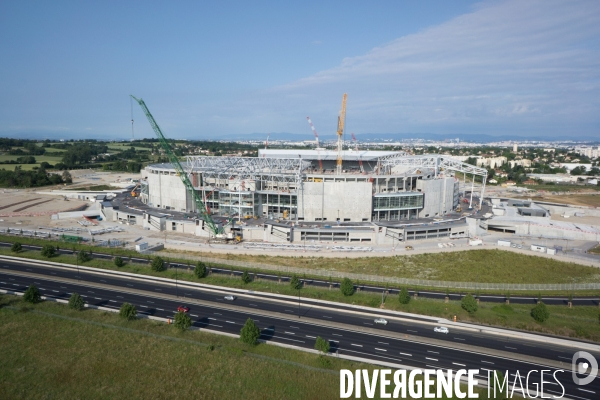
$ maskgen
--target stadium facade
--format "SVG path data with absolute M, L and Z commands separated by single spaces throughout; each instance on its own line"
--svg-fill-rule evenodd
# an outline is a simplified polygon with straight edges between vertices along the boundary
M 409 221 L 420 218 L 434 218 L 448 214 L 457 208 L 459 199 L 459 181 L 454 175 L 455 170 L 465 174 L 482 176 L 485 183 L 487 171 L 444 155 L 432 154 L 414 156 L 403 152 L 363 151 L 347 150 L 343 152 L 343 170 L 341 174 L 335 174 L 337 152 L 323 149 L 309 150 L 294 150 L 260 149 L 258 157 L 219 157 L 187 156 L 183 166 L 189 175 L 194 187 L 212 214 L 242 219 L 259 218 L 300 222 L 358 222 Z M 142 201 L 153 208 L 186 212 L 196 212 L 192 196 L 187 191 L 176 171 L 170 164 L 155 164 L 145 167 L 141 196 Z

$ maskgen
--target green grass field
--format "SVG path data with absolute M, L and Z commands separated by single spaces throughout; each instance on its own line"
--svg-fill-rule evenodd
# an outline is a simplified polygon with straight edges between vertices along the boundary
M 119 318 L 117 314 L 89 309 L 74 311 L 61 304 L 46 301 L 35 305 L 26 304 L 19 296 L 0 295 L 0 334 L 3 339 L 2 354 L 0 358 L 0 399 L 152 399 L 173 398 L 230 399 L 339 399 L 339 369 L 365 369 L 372 371 L 375 366 L 328 357 L 323 358 L 314 354 L 263 344 L 248 346 L 233 338 L 197 331 L 178 332 L 173 326 L 144 319 L 127 322 Z M 487 398 L 485 389 L 478 389 L 481 399 Z M 375 399 L 380 398 L 378 387 Z
M 31 170 L 35 167 L 39 167 L 40 164 L 45 161 L 53 165 L 57 163 L 61 162 L 61 157 L 55 156 L 47 156 L 43 155 L 41 156 L 34 156 L 36 160 L 37 164 L 0 164 L 0 169 L 13 170 L 17 166 L 21 166 L 21 170 Z M 6 161 L 15 160 L 19 157 L 23 157 L 24 156 L 12 155 L 0 155 L 0 161 Z
M 381 257 L 368 257 L 356 258 L 294 257 L 208 253 L 187 253 L 227 260 L 244 261 L 303 268 L 308 272 L 312 269 L 405 278 L 449 281 L 456 282 L 515 283 L 563 283 L 600 282 L 600 270 L 596 268 L 560 261 L 499 250 L 472 250 L 443 253 L 435 253 Z

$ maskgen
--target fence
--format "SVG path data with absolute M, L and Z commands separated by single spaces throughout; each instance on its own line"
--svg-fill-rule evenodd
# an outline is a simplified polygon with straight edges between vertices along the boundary
M 444 288 L 468 290 L 493 290 L 506 292 L 515 291 L 551 291 L 600 290 L 600 283 L 539 284 L 517 284 L 495 283 L 462 282 L 440 281 L 380 276 L 376 275 L 358 274 L 320 269 L 312 269 L 308 270 L 300 268 L 242 261 L 222 259 L 209 257 L 201 257 L 165 252 L 143 251 L 143 255 L 189 260 L 191 264 L 197 261 L 201 261 L 208 264 L 216 264 L 245 269 L 255 269 L 265 271 L 273 271 L 283 276 L 290 276 L 294 275 L 301 276 L 308 275 L 312 277 L 319 277 L 326 281 L 340 281 L 344 278 L 348 278 L 357 283 L 375 283 L 382 286 L 397 286 Z

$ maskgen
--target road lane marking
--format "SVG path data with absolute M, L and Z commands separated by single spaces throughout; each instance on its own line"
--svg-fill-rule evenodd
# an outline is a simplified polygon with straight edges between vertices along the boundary
M 226 321 L 226 322 L 231 324 L 235 324 L 235 322 L 230 321 Z
M 343 335 L 332 333 L 332 335 L 336 336 L 343 337 Z
M 424 358 L 428 360 L 438 361 L 438 359 L 431 358 L 427 357 Z
M 387 352 L 387 350 L 385 349 L 375 348 L 375 350 L 384 351 L 382 352 Z
M 400 352 L 399 354 L 407 356 L 412 357 L 412 354 L 404 353 Z
M 164 309 L 158 308 L 157 309 L 157 310 L 164 311 Z
M 284 333 L 292 335 L 295 335 L 295 333 L 286 331 L 284 331 Z
M 287 338 L 283 337 L 273 336 L 273 338 L 277 338 L 285 340 L 298 342 L 305 343 L 305 341 L 295 339 Z
M 316 339 L 316 337 L 312 336 L 306 335 L 307 338 Z
M 209 317 L 206 318 L 210 320 L 215 320 L 216 322 L 217 319 Z
M 437 354 L 439 354 L 439 352 L 428 350 L 427 351 L 427 352 Z
M 299 329 L 299 327 L 291 326 L 290 327 L 290 328 L 297 329 Z
M 360 347 L 364 347 L 361 345 L 351 343 L 352 346 Z
M 216 315 L 222 315 L 219 313 L 213 313 Z
M 389 345 L 389 343 L 381 342 L 378 341 L 379 344 Z
M 406 330 L 410 332 L 418 333 L 418 331 L 410 330 Z
M 55 290 L 51 290 L 54 292 L 59 293 L 59 291 Z
M 258 306 L 256 304 L 250 303 L 248 304 L 251 306 Z
M 458 340 L 465 341 L 465 339 L 463 338 L 456 338 L 456 337 L 453 339 Z
M 214 324 L 209 326 L 214 327 L 218 327 L 222 328 L 223 326 L 218 325 Z
M 148 308 L 148 307 L 144 305 L 140 305 L 140 307 Z
M 517 348 L 506 346 L 504 347 L 506 348 L 514 350 L 517 350 Z
M 190 314 L 190 315 L 194 317 L 198 317 L 198 315 Z
M 580 388 L 578 388 L 578 390 L 586 392 L 593 393 L 595 394 L 597 392 L 589 390 Z
M 467 367 L 465 366 L 467 365 L 463 364 L 452 362 L 453 365 L 461 366 L 463 367 Z
M 95 299 L 99 300 L 103 300 L 100 298 L 95 297 Z
M 112 300 L 108 300 L 111 302 L 115 302 L 116 303 L 118 301 Z
M 491 365 L 495 364 L 493 362 L 481 360 L 481 362 L 489 364 L 493 364 Z

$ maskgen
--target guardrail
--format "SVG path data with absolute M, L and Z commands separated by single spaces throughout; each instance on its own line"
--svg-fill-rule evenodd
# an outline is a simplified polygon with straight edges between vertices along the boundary
M 490 283 L 466 282 L 460 282 L 414 279 L 408 278 L 388 277 L 375 275 L 350 273 L 320 269 L 304 269 L 300 268 L 234 260 L 221 259 L 217 258 L 193 256 L 163 252 L 145 251 L 141 254 L 152 256 L 169 257 L 188 260 L 192 263 L 199 261 L 209 264 L 216 264 L 246 269 L 256 269 L 266 271 L 272 271 L 283 276 L 297 275 L 301 277 L 306 274 L 312 276 L 322 277 L 324 281 L 332 280 L 339 281 L 344 278 L 349 278 L 357 283 L 364 282 L 378 283 L 384 286 L 396 286 L 401 287 L 410 286 L 472 290 L 526 291 L 563 291 L 586 290 L 600 290 L 600 283 L 530 284 Z

